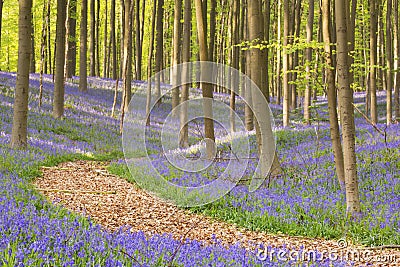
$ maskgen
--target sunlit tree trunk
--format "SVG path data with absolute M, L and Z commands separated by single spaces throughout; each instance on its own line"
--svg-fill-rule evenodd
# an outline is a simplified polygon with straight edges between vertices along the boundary
M 191 22 L 192 18 L 191 9 L 191 0 L 184 0 L 183 36 L 182 51 L 182 59 L 183 63 L 190 61 L 190 49 L 191 27 Z M 181 100 L 182 106 L 180 112 L 180 128 L 181 128 L 179 137 L 179 141 L 180 147 L 185 148 L 189 146 L 188 135 L 188 125 L 184 123 L 188 120 L 188 107 L 185 103 L 189 98 L 189 92 L 190 84 L 182 84 Z M 190 74 L 188 69 L 184 68 L 183 70 L 182 77 L 186 80 L 188 80 Z
M 393 77 L 393 73 L 392 75 L 393 67 L 393 62 L 392 43 L 392 39 L 397 37 L 392 35 L 392 21 L 391 17 L 392 9 L 392 0 L 387 0 L 386 26 L 386 83 L 386 112 L 387 116 L 386 117 L 386 121 L 387 125 L 390 125 L 392 120 L 392 97 Z M 398 12 L 398 10 L 395 11 Z
M 175 0 L 174 11 L 174 18 L 173 41 L 173 46 L 172 65 L 175 66 L 180 63 L 181 36 L 182 38 L 181 25 L 180 25 L 182 10 L 182 0 Z M 179 87 L 176 85 L 180 82 L 179 79 L 179 73 L 177 73 L 177 68 L 174 68 L 171 79 L 173 88 L 172 91 L 172 102 L 173 116 L 177 115 L 175 109 L 179 104 Z
M 64 79 L 65 50 L 65 42 L 66 40 L 65 35 L 66 31 L 65 27 L 66 15 L 66 10 L 67 8 L 65 0 L 59 0 L 57 3 L 57 21 L 56 42 L 57 46 L 55 58 L 56 58 L 55 67 L 55 77 L 53 105 L 53 118 L 62 118 L 64 111 L 64 92 L 65 88 Z
M 204 115 L 204 125 L 207 156 L 209 159 L 214 158 L 215 150 L 214 144 L 215 140 L 214 132 L 214 128 L 212 104 L 211 100 L 213 97 L 213 86 L 208 83 L 201 83 L 202 92 L 204 101 L 203 107 Z M 195 0 L 196 17 L 197 25 L 197 30 L 199 42 L 200 56 L 200 61 L 207 61 L 209 60 L 208 56 L 207 29 L 203 18 L 206 11 L 203 9 L 202 0 Z M 201 65 L 201 77 L 210 77 L 209 70 L 203 65 Z
M 69 29 L 68 48 L 67 57 L 68 59 L 66 65 L 67 63 L 67 78 L 70 78 L 75 75 L 76 69 L 76 36 L 77 6 L 77 0 L 70 0 L 69 14 Z
M 110 17 L 110 40 L 111 44 L 112 60 L 112 79 L 116 80 L 118 78 L 118 74 L 117 70 L 118 70 L 117 58 L 117 54 L 116 35 L 116 22 L 115 20 L 116 0 L 111 0 Z
M 323 0 L 322 5 L 322 26 L 324 46 L 326 69 L 327 96 L 328 98 L 328 107 L 330 127 L 330 136 L 332 144 L 333 151 L 336 169 L 336 173 L 340 184 L 343 189 L 345 184 L 344 168 L 343 153 L 340 136 L 338 120 L 338 116 L 336 108 L 337 104 L 337 96 L 335 80 L 335 75 L 336 71 L 333 64 L 330 31 L 330 22 L 331 18 L 330 11 L 330 0 Z
M 353 91 L 349 83 L 350 81 L 349 76 L 352 74 L 349 72 L 348 55 L 348 50 L 347 31 L 349 30 L 354 31 L 354 29 L 348 29 L 347 26 L 346 10 L 349 6 L 346 6 L 346 0 L 335 0 L 335 14 L 336 24 L 337 46 L 337 71 L 339 92 L 340 116 L 342 128 L 343 144 L 343 152 L 345 180 L 347 213 L 352 216 L 357 215 L 361 210 L 360 205 L 358 185 L 355 146 L 355 127 L 354 118 L 353 95 Z
M 305 124 L 309 125 L 310 123 L 310 116 L 311 94 L 311 87 L 312 83 L 311 78 L 311 66 L 313 49 L 311 47 L 307 47 L 305 52 L 306 60 L 306 83 L 304 99 L 304 118 Z M 313 38 L 313 34 L 314 12 L 314 0 L 309 0 L 308 16 L 308 20 L 306 28 L 306 33 L 307 43 L 309 44 L 312 42 Z M 324 53 L 327 53 L 326 49 Z M 329 33 L 329 29 L 328 27 L 328 31 Z
M 11 139 L 11 148 L 27 148 L 27 123 L 28 105 L 29 83 L 29 67 L 31 52 L 32 6 L 32 0 L 18 0 L 19 8 L 19 16 L 18 33 L 19 37 L 18 46 L 18 67 L 16 85 L 13 108 L 13 119 Z
M 89 46 L 90 62 L 90 76 L 95 76 L 96 74 L 96 61 L 95 63 L 96 57 L 95 59 L 96 53 L 96 43 L 95 45 L 96 40 L 95 31 L 96 33 L 95 27 L 96 29 L 95 18 L 95 0 L 89 0 L 90 2 L 90 42 Z
M 163 32 L 164 34 L 163 27 L 164 5 L 164 0 L 157 0 L 158 5 L 157 8 L 156 29 L 156 43 L 155 64 L 155 70 L 156 74 L 155 79 L 155 87 L 156 99 L 159 99 L 161 95 L 160 83 L 161 79 L 160 75 L 157 74 L 162 71 L 163 65 L 163 50 L 164 52 L 163 45 L 164 42 L 163 37 Z
M 376 0 L 369 0 L 370 14 L 370 64 L 369 87 L 369 91 L 371 100 L 370 103 L 371 120 L 374 124 L 378 122 L 377 111 L 377 100 L 376 96 L 377 86 L 377 75 L 376 71 L 378 62 L 377 61 L 377 29 L 378 21 L 377 17 Z
M 394 85 L 394 101 L 395 119 L 400 122 L 400 72 L 399 74 L 400 68 L 400 39 L 399 16 L 398 12 L 399 8 L 399 2 L 398 0 L 394 0 L 394 23 L 393 27 L 394 45 L 394 57 L 397 58 L 394 63 L 395 72 Z
M 277 52 L 276 59 L 276 99 L 275 103 L 277 104 L 281 104 L 282 89 L 281 76 L 281 57 L 282 59 L 281 53 L 282 49 L 281 48 L 281 43 L 282 45 L 281 38 L 281 0 L 278 0 L 277 7 L 278 5 L 277 16 L 277 45 L 276 54 Z
M 79 73 L 80 78 L 79 81 L 79 90 L 84 92 L 87 91 L 87 0 L 81 0 L 81 10 L 80 31 L 80 52 Z
M 289 125 L 290 123 L 290 116 L 289 112 L 290 98 L 289 75 L 288 71 L 289 71 L 288 53 L 287 44 L 288 46 L 289 32 L 290 28 L 289 27 L 289 16 L 290 18 L 289 9 L 289 0 L 284 0 L 284 36 L 282 53 L 283 55 L 282 60 L 283 58 L 283 126 L 285 127 Z
M 104 25 L 105 25 L 103 40 L 104 44 L 103 45 L 104 54 L 103 59 L 103 77 L 108 77 L 108 66 L 109 66 L 108 62 L 109 48 L 107 47 L 108 39 L 108 2 L 109 1 L 105 0 L 105 5 L 104 3 L 105 9 L 105 13 L 104 11 L 105 19 Z
M 133 5 L 132 0 L 124 0 L 124 13 L 125 11 L 124 20 L 124 28 L 125 26 L 124 35 L 124 39 L 123 37 L 124 42 L 123 47 L 124 47 L 122 76 L 123 82 L 123 101 L 121 109 L 125 112 L 128 110 L 128 106 L 131 99 L 131 92 L 132 70 L 132 17 Z

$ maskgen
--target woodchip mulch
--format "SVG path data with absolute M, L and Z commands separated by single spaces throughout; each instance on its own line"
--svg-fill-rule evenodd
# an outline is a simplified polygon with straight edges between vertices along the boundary
M 123 227 L 129 226 L 132 232 L 142 231 L 149 235 L 169 233 L 176 239 L 187 238 L 202 241 L 207 244 L 214 243 L 216 238 L 224 245 L 228 246 L 240 242 L 244 247 L 252 249 L 259 244 L 270 245 L 277 248 L 284 246 L 298 250 L 302 245 L 307 252 L 316 249 L 320 251 L 338 251 L 339 255 L 346 251 L 353 251 L 360 248 L 350 244 L 346 249 L 339 248 L 337 241 L 271 234 L 246 230 L 237 226 L 179 208 L 147 193 L 143 190 L 121 178 L 107 172 L 108 162 L 75 161 L 61 164 L 55 167 L 42 168 L 43 175 L 34 181 L 34 186 L 40 191 L 52 202 L 75 212 L 88 216 L 108 230 L 113 231 Z M 400 266 L 400 249 L 389 249 L 381 250 L 375 249 L 371 251 L 368 258 L 392 255 L 398 261 L 394 263 L 373 261 L 373 266 Z M 358 266 L 365 264 L 365 260 L 356 262 Z

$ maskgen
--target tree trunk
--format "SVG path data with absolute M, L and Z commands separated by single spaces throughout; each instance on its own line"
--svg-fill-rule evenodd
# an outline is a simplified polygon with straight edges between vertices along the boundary
M 133 5 L 132 0 L 124 0 L 124 13 L 125 11 L 124 20 L 124 28 L 125 26 L 124 35 L 124 41 L 123 70 L 122 74 L 123 82 L 123 100 L 121 110 L 124 110 L 124 112 L 128 112 L 128 106 L 131 99 L 131 92 L 132 70 L 132 17 Z
M 2 24 L 3 12 L 3 8 L 4 0 L 0 0 L 0 50 L 1 48 L 1 44 L 2 28 Z
M 96 43 L 95 41 L 96 50 L 96 54 L 95 58 L 96 64 L 96 76 L 99 77 L 100 77 L 100 0 L 97 0 L 96 15 L 95 31 L 95 35 Z
M 210 35 L 208 55 L 210 61 L 215 62 L 215 56 L 214 49 L 215 45 L 216 27 L 216 9 L 217 5 L 216 0 L 210 0 L 210 14 L 209 12 L 210 20 Z
M 322 5 L 322 26 L 325 56 L 326 70 L 328 105 L 330 128 L 330 136 L 332 144 L 333 151 L 335 164 L 336 168 L 336 172 L 341 188 L 344 188 L 345 184 L 344 164 L 343 157 L 343 152 L 340 137 L 339 127 L 338 120 L 338 116 L 336 108 L 337 104 L 337 96 L 335 80 L 335 75 L 336 71 L 333 64 L 332 55 L 330 31 L 330 22 L 331 18 L 330 13 L 330 0 L 323 0 Z
M 90 61 L 90 76 L 95 76 L 96 74 L 96 61 L 95 63 L 96 57 L 95 59 L 96 53 L 96 43 L 95 45 L 96 40 L 95 31 L 96 33 L 95 14 L 95 0 L 90 0 L 90 43 L 89 47 Z
M 146 110 L 146 115 L 147 119 L 146 124 L 148 127 L 150 124 L 150 116 L 151 92 L 152 82 L 151 77 L 152 69 L 153 55 L 154 47 L 155 29 L 155 25 L 157 10 L 157 1 L 153 1 L 153 9 L 151 21 L 151 29 L 150 36 L 149 51 L 148 55 L 147 74 L 147 89 Z
M 393 77 L 393 73 L 392 75 L 393 67 L 393 62 L 392 43 L 392 39 L 397 37 L 393 37 L 392 32 L 392 22 L 391 18 L 392 8 L 392 0 L 387 0 L 386 26 L 386 68 L 387 66 L 386 75 L 386 112 L 387 116 L 386 117 L 386 121 L 387 125 L 390 125 L 392 121 L 392 97 Z M 395 11 L 398 12 L 398 10 Z
M 261 168 L 260 169 L 261 173 L 259 173 L 260 177 L 257 177 L 259 181 L 253 179 L 248 190 L 254 191 L 260 184 L 268 174 L 269 172 L 273 175 L 277 175 L 281 170 L 275 152 L 275 148 L 271 152 L 274 142 L 267 99 L 265 97 L 265 91 L 253 90 L 251 91 L 252 97 L 252 101 L 254 112 L 256 116 L 256 120 L 255 124 L 256 128 L 256 134 Z M 260 22 L 261 18 L 260 5 L 261 4 L 259 0 L 248 0 L 248 16 L 249 38 L 253 45 L 256 45 L 255 41 L 260 39 L 263 35 L 262 27 Z M 262 85 L 262 71 L 259 67 L 262 59 L 260 49 L 256 47 L 251 47 L 250 52 L 251 65 L 250 76 L 251 80 L 260 88 Z
M 310 125 L 310 116 L 311 94 L 311 66 L 313 49 L 311 47 L 307 47 L 305 52 L 306 56 L 306 83 L 304 99 L 304 120 L 306 125 Z M 309 7 L 308 20 L 306 28 L 306 33 L 307 43 L 311 43 L 313 39 L 313 34 L 314 12 L 314 0 L 309 0 Z M 325 53 L 328 53 L 326 49 L 325 48 Z M 328 34 L 329 32 L 329 24 L 328 26 Z M 329 4 L 329 2 L 328 2 L 324 4 Z M 329 18 L 328 22 L 331 20 Z M 330 15 L 327 16 L 330 18 Z M 330 36 L 329 39 L 330 41 Z
M 69 18 L 69 36 L 68 40 L 67 67 L 67 78 L 70 78 L 75 75 L 76 71 L 76 36 L 77 6 L 77 0 L 70 0 L 69 13 L 70 13 Z
M 62 118 L 64 111 L 64 75 L 65 53 L 65 42 L 66 40 L 65 35 L 66 31 L 65 27 L 66 13 L 67 6 L 65 0 L 59 0 L 57 3 L 57 19 L 56 42 L 57 48 L 55 58 L 56 59 L 55 66 L 55 77 L 53 107 L 53 118 Z
M 283 108 L 283 126 L 285 127 L 289 126 L 290 122 L 289 106 L 290 102 L 290 97 L 289 76 L 289 72 L 288 51 L 287 47 L 289 42 L 288 41 L 290 32 L 288 31 L 290 30 L 289 25 L 289 16 L 290 18 L 289 9 L 289 0 L 284 0 L 284 30 L 283 53 Z
M 116 33 L 115 28 L 116 30 L 115 15 L 116 5 L 115 0 L 111 0 L 110 20 L 110 39 L 111 43 L 112 59 L 112 79 L 114 79 L 114 80 L 118 79 L 118 74 L 117 69 L 118 71 L 117 58 L 117 52 L 116 37 Z
M 19 37 L 18 54 L 18 67 L 16 85 L 13 109 L 13 119 L 11 141 L 11 148 L 21 148 L 23 149 L 27 147 L 27 123 L 28 105 L 29 83 L 29 65 L 31 54 L 32 6 L 32 0 L 19 0 L 19 20 L 18 33 Z
M 136 37 L 135 41 L 136 51 L 135 49 L 136 55 L 136 62 L 135 60 L 136 68 L 135 66 L 136 72 L 136 77 L 135 75 L 136 80 L 141 80 L 142 78 L 142 46 L 141 39 L 142 41 L 141 26 L 142 24 L 140 18 L 140 14 L 141 10 L 140 5 L 140 0 L 136 0 L 136 4 L 135 21 L 136 21 L 135 25 Z M 142 6 L 143 10 L 146 7 Z
M 80 32 L 80 52 L 79 73 L 80 78 L 79 81 L 79 91 L 81 91 L 86 92 L 87 90 L 87 7 L 87 0 L 81 0 L 81 11 Z
M 173 48 L 172 65 L 177 66 L 180 62 L 180 49 L 181 40 L 182 36 L 180 23 L 181 19 L 182 11 L 182 0 L 175 0 L 174 11 L 174 18 L 173 41 Z M 175 117 L 177 114 L 175 109 L 179 104 L 179 87 L 176 85 L 180 82 L 179 79 L 179 75 L 181 75 L 177 73 L 177 68 L 173 68 L 173 71 L 171 79 L 173 88 L 172 91 L 172 113 Z
M 235 46 L 239 43 L 239 12 L 240 0 L 233 0 L 232 21 L 231 33 L 232 39 L 232 68 L 238 71 L 239 67 L 239 47 Z M 230 131 L 233 133 L 236 129 L 235 120 L 236 98 L 236 94 L 234 90 L 231 90 L 230 95 Z M 239 81 L 237 75 L 232 75 L 232 84 L 231 88 L 239 87 Z
M 204 103 L 203 101 L 204 119 L 204 128 L 205 132 L 207 157 L 210 159 L 214 158 L 215 152 L 215 143 L 213 115 L 212 104 L 211 100 L 213 97 L 213 86 L 208 83 L 201 83 L 202 92 Z M 209 61 L 208 54 L 207 33 L 207 29 L 203 18 L 206 11 L 203 9 L 202 0 L 195 0 L 196 18 L 200 52 L 200 61 Z M 202 78 L 210 77 L 209 71 L 202 63 L 201 66 L 201 80 L 205 80 Z
M 377 99 L 376 95 L 377 87 L 377 75 L 376 71 L 378 62 L 377 59 L 377 28 L 378 24 L 376 4 L 376 0 L 369 0 L 370 12 L 370 67 L 369 84 L 369 91 L 371 99 L 370 103 L 371 103 L 370 109 L 371 115 L 371 120 L 374 124 L 378 122 L 377 109 Z
M 157 12 L 156 25 L 156 44 L 155 65 L 155 73 L 156 71 L 155 81 L 156 99 L 159 99 L 161 97 L 161 93 L 160 84 L 161 78 L 159 74 L 162 70 L 163 66 L 163 26 L 164 6 L 164 0 L 157 0 L 158 2 Z
M 105 13 L 104 32 L 104 37 L 103 41 L 104 41 L 103 47 L 104 52 L 103 63 L 103 77 L 109 77 L 107 76 L 108 70 L 108 62 L 109 48 L 107 47 L 108 39 L 108 2 L 109 1 L 105 0 L 105 10 L 104 15 Z
M 281 0 L 278 0 L 278 5 L 277 3 L 278 8 L 277 13 L 277 39 L 278 45 L 277 43 L 276 70 L 276 99 L 275 103 L 279 105 L 281 104 L 282 89 L 281 76 L 281 50 L 282 52 L 281 45 L 281 4 Z
M 355 127 L 354 118 L 353 95 L 353 91 L 349 83 L 350 79 L 349 78 L 350 75 L 348 61 L 348 49 L 347 30 L 353 31 L 356 29 L 347 29 L 346 7 L 346 0 L 335 0 L 335 14 L 336 24 L 337 46 L 337 70 L 339 93 L 340 115 L 342 128 L 343 144 L 343 156 L 345 169 L 346 195 L 347 212 L 350 216 L 354 216 L 361 212 L 358 186 L 355 147 Z
M 182 87 L 181 100 L 182 106 L 180 110 L 180 132 L 179 141 L 180 147 L 186 148 L 189 146 L 188 135 L 188 125 L 185 123 L 188 119 L 188 107 L 186 102 L 189 98 L 189 90 L 190 84 L 183 84 Z M 184 3 L 183 41 L 182 46 L 182 59 L 183 63 L 190 61 L 190 49 L 191 27 L 192 14 L 191 7 L 191 0 L 185 0 Z M 190 74 L 188 69 L 184 67 L 182 75 L 183 79 L 188 80 Z
M 400 68 L 400 36 L 399 17 L 398 12 L 399 4 L 398 0 L 394 0 L 394 25 L 393 29 L 394 43 L 394 57 L 398 59 L 396 60 L 395 61 L 394 65 L 395 70 L 394 87 L 394 103 L 395 115 L 395 119 L 400 122 L 400 72 L 399 74 Z

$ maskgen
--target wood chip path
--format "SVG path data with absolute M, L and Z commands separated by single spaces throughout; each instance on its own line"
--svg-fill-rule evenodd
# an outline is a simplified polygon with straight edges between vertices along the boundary
M 247 248 L 251 249 L 258 244 L 270 245 L 279 248 L 286 244 L 289 248 L 297 250 L 302 246 L 308 251 L 316 249 L 320 251 L 337 251 L 342 254 L 345 250 L 352 251 L 361 248 L 351 245 L 344 249 L 340 248 L 336 241 L 279 235 L 250 231 L 225 222 L 220 221 L 179 208 L 147 193 L 143 190 L 121 178 L 107 172 L 107 162 L 76 161 L 61 164 L 55 167 L 42 168 L 43 175 L 34 181 L 34 186 L 40 191 L 52 202 L 58 205 L 62 205 L 69 210 L 89 216 L 106 229 L 113 231 L 128 224 L 132 231 L 142 231 L 149 235 L 171 233 L 174 238 L 180 239 L 184 237 L 201 241 L 207 244 L 214 242 L 216 237 L 224 245 L 228 246 L 239 242 Z M 395 249 L 375 250 L 371 251 L 370 259 L 379 259 L 374 257 L 389 256 L 397 262 L 370 262 L 375 266 L 393 266 L 400 267 L 400 249 Z M 364 266 L 366 261 L 358 261 L 355 266 Z

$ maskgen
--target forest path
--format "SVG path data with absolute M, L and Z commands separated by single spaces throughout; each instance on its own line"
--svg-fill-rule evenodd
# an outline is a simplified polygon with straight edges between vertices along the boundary
M 317 250 L 320 252 L 327 251 L 331 252 L 336 251 L 339 256 L 348 251 L 359 251 L 360 247 L 350 245 L 345 248 L 341 248 L 336 241 L 283 235 L 268 234 L 264 232 L 256 232 L 247 230 L 226 222 L 224 222 L 179 208 L 147 193 L 133 184 L 117 176 L 110 174 L 107 170 L 108 162 L 81 161 L 63 163 L 54 167 L 41 168 L 43 175 L 35 180 L 33 184 L 40 191 L 54 204 L 61 205 L 70 210 L 90 217 L 106 229 L 113 231 L 129 224 L 131 232 L 142 231 L 149 235 L 170 233 L 177 239 L 187 238 L 202 241 L 207 244 L 215 243 L 217 238 L 225 247 L 239 242 L 248 249 L 253 249 L 259 244 L 276 248 L 286 247 L 296 252 L 302 247 L 307 251 Z M 374 255 L 395 255 L 400 264 L 400 250 L 372 250 L 368 257 L 372 260 Z M 399 266 L 395 264 L 373 262 L 373 266 Z M 356 262 L 356 266 L 366 265 L 366 260 Z

